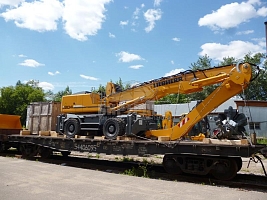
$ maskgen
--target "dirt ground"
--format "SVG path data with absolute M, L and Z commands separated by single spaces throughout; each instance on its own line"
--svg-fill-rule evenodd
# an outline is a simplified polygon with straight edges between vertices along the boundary
M 256 175 L 265 175 L 264 172 L 264 171 L 260 162 L 259 161 L 256 163 L 252 161 L 249 163 L 249 158 L 242 158 L 243 164 L 243 165 L 239 173 L 258 174 Z M 267 159 L 263 157 L 261 157 L 263 165 L 264 165 L 265 169 L 266 171 L 267 169 Z M 249 164 L 249 168 L 248 165 L 248 163 Z
M 94 170 L 81 169 L 77 170 L 76 168 L 62 165 L 53 165 L 41 162 L 7 157 L 0 157 L 0 189 L 1 199 L 24 200 L 57 200 L 62 199 L 67 200 L 80 199 L 84 200 L 88 199 L 101 200 L 137 200 L 135 199 L 156 200 L 190 199 L 201 200 L 213 199 L 220 200 L 234 200 L 238 199 L 243 200 L 252 200 L 250 199 L 266 200 L 266 193 L 262 191 L 252 190 L 245 190 L 237 188 L 223 187 L 219 187 L 212 185 L 207 185 L 175 181 L 167 181 L 159 179 L 152 179 L 98 171 Z

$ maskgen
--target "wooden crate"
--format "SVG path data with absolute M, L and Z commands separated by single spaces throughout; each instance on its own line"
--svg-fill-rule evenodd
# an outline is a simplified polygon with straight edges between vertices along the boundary
M 56 129 L 56 123 L 57 117 L 61 112 L 61 108 L 60 110 L 61 103 L 59 102 L 35 102 L 28 105 L 27 112 L 26 129 L 30 130 L 31 134 L 39 134 L 39 131 L 55 131 Z

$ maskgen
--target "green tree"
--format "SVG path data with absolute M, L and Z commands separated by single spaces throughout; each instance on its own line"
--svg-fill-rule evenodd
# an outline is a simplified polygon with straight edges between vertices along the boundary
M 123 83 L 121 78 L 119 78 L 119 80 L 114 83 L 118 85 L 119 85 L 122 90 L 124 90 L 130 88 L 131 85 L 128 83 Z
M 21 121 L 22 125 L 25 125 L 26 121 L 27 110 L 27 106 L 32 102 L 45 101 L 45 94 L 42 88 L 38 87 L 38 81 L 30 81 L 25 84 L 24 84 L 19 81 L 18 81 L 16 85 L 17 86 L 14 86 L 4 87 L 0 89 L 0 113 L 3 114 L 9 114 L 20 115 L 21 117 Z
M 190 69 L 195 71 L 196 70 L 200 70 L 207 69 L 211 68 L 211 63 L 212 59 L 210 59 L 208 55 L 204 55 L 204 56 L 199 57 L 197 61 L 198 62 L 191 63 L 191 66 L 189 67 Z
M 49 90 L 45 92 L 45 97 L 46 101 L 52 101 L 55 95 L 51 90 Z
M 247 53 L 244 58 L 244 62 L 247 62 L 261 67 L 261 70 L 258 76 L 257 75 L 257 71 L 255 70 L 253 70 L 253 77 L 255 77 L 257 76 L 250 84 L 248 88 L 242 93 L 239 96 L 245 100 L 262 100 L 266 101 L 267 99 L 267 72 L 266 74 L 267 67 L 267 63 L 266 59 L 263 63 L 262 61 L 265 57 L 266 56 L 262 53 L 259 53 L 252 55 L 252 53 Z
M 220 66 L 230 65 L 237 62 L 237 59 L 233 57 L 227 57 L 225 58 L 224 56 L 223 60 L 219 63 L 219 67 Z
M 194 71 L 199 70 L 203 70 L 208 69 L 212 67 L 211 64 L 212 59 L 210 59 L 208 55 L 205 55 L 198 58 L 197 62 L 191 63 L 191 66 L 189 68 Z M 218 86 L 214 85 L 212 85 L 204 87 L 202 91 L 193 93 L 192 94 L 188 94 L 188 96 L 191 101 L 194 100 L 203 100 Z
M 52 100 L 55 101 L 61 102 L 61 100 L 63 96 L 72 94 L 72 91 L 69 87 L 68 85 L 65 89 L 66 90 L 60 91 L 59 91 L 55 94 L 53 95 Z
M 181 94 L 170 94 L 156 101 L 155 104 L 173 104 L 184 103 L 188 102 L 188 100 L 186 96 L 187 95 Z

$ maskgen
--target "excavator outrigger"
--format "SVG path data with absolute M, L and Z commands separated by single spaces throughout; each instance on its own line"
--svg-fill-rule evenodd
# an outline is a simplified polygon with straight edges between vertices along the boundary
M 119 136 L 125 135 L 128 136 L 142 136 L 147 138 L 165 136 L 170 138 L 170 140 L 177 140 L 184 136 L 190 131 L 193 126 L 221 104 L 230 98 L 240 93 L 247 88 L 252 78 L 252 65 L 249 63 L 238 63 L 229 65 L 194 71 L 190 70 L 166 77 L 145 82 L 122 91 L 119 86 L 111 82 L 107 83 L 106 89 L 106 93 L 103 97 L 99 94 L 93 92 L 63 96 L 61 106 L 62 115 L 58 116 L 57 131 L 63 133 L 70 138 L 75 136 L 84 134 L 103 135 L 108 139 L 115 139 Z M 178 124 L 173 126 L 166 118 L 162 127 L 162 117 L 150 111 L 142 110 L 137 113 L 132 108 L 137 105 L 148 101 L 157 100 L 169 94 L 177 93 L 182 94 L 188 94 L 201 91 L 206 86 L 213 85 L 218 83 L 218 87 L 204 100 L 200 103 L 183 118 Z

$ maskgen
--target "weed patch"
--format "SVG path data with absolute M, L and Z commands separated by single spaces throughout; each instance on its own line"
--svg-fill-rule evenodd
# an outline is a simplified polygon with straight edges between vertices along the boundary
M 125 175 L 135 176 L 148 178 L 149 177 L 147 167 L 147 165 L 140 165 L 137 167 L 132 167 L 132 169 L 125 170 L 123 173 Z
M 266 144 L 267 146 L 267 138 L 257 138 L 257 144 Z

